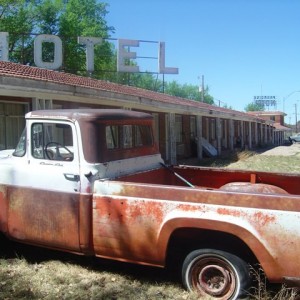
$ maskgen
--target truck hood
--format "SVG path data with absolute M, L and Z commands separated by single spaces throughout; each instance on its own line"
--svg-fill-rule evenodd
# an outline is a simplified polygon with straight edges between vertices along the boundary
M 6 149 L 8 150 L 4 150 L 0 151 L 0 159 L 10 157 L 15 150 L 16 149 Z

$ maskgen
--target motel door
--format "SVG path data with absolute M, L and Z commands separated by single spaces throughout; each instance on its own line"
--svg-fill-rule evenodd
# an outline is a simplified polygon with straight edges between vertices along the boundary
M 20 136 L 24 128 L 25 124 L 25 120 L 24 116 L 28 109 L 28 105 L 16 103 L 0 102 L 0 150 L 9 149 L 14 149 L 18 142 Z

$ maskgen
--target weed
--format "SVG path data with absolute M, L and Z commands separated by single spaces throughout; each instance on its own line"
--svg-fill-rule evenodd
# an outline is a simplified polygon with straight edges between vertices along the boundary
M 253 283 L 251 290 L 249 294 L 250 299 L 257 300 L 294 300 L 299 299 L 299 295 L 297 289 L 293 288 L 289 288 L 284 285 L 270 285 L 267 280 L 263 270 L 260 266 L 250 267 Z

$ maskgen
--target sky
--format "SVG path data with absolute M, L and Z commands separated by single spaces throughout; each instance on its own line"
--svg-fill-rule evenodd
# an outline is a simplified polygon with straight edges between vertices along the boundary
M 112 38 L 119 39 L 140 40 L 139 47 L 132 47 L 130 51 L 135 51 L 138 57 L 153 57 L 136 59 L 141 71 L 157 72 L 158 42 L 165 42 L 165 66 L 178 68 L 178 74 L 172 74 L 164 75 L 164 81 L 176 81 L 181 84 L 200 85 L 204 75 L 204 85 L 209 87 L 209 94 L 213 96 L 216 103 L 241 111 L 258 96 L 275 96 L 277 105 L 265 108 L 270 111 L 284 111 L 287 115 L 284 122 L 295 125 L 296 111 L 300 120 L 300 0 L 140 0 L 106 0 L 108 13 L 106 17 L 107 24 L 115 28 Z M 162 73 L 157 77 L 163 81 Z

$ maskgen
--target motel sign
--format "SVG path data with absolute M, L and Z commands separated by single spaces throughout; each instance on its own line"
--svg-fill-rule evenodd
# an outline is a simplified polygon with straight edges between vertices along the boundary
M 37 67 L 55 70 L 59 69 L 63 63 L 63 52 L 62 41 L 57 35 L 41 34 L 34 39 L 34 62 Z M 139 66 L 135 65 L 128 65 L 124 62 L 137 58 L 136 51 L 128 51 L 133 47 L 140 47 L 140 40 L 118 39 L 117 60 L 117 71 L 120 72 L 136 73 L 140 71 Z M 78 37 L 77 40 L 78 44 L 86 45 L 86 68 L 88 72 L 94 72 L 94 49 L 95 45 L 101 44 L 104 39 L 97 37 Z M 178 74 L 178 68 L 170 67 L 165 66 L 165 42 L 158 42 L 158 73 L 163 74 Z M 9 32 L 0 32 L 0 60 L 5 61 L 9 61 Z M 44 61 L 42 58 L 42 51 L 43 43 L 52 43 L 54 46 L 54 56 L 53 61 Z

